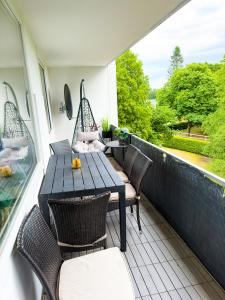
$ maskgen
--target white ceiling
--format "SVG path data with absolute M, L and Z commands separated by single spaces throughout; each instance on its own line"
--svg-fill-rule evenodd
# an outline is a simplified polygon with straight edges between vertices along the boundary
M 164 20 L 187 2 L 187 0 L 63 0 L 15 0 L 14 2 L 29 27 L 40 52 L 43 56 L 49 66 L 97 66 L 106 65 L 152 30 Z

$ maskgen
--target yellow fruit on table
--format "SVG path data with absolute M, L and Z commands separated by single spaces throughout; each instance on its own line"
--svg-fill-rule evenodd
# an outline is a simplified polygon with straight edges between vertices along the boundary
M 3 175 L 1 176 L 8 177 L 12 176 L 13 173 L 11 167 L 9 166 L 2 166 L 4 167 L 0 167 L 0 173 Z
M 73 169 L 77 169 L 81 167 L 81 162 L 79 158 L 74 158 L 72 161 L 72 167 Z
M 81 166 L 81 162 L 79 158 L 78 158 L 76 162 L 77 164 L 77 168 L 80 168 Z

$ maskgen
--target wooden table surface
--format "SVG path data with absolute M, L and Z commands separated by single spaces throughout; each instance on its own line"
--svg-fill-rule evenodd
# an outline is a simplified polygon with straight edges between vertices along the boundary
M 125 185 L 103 152 L 94 152 L 92 153 L 87 153 L 60 155 L 54 155 L 50 157 L 46 173 L 43 179 L 39 194 L 39 205 L 43 215 L 47 222 L 50 222 L 49 210 L 47 201 L 50 199 L 62 199 L 72 197 L 79 197 L 99 194 L 106 191 L 117 192 L 119 193 L 120 221 L 121 249 L 122 251 L 126 251 L 126 224 L 125 201 Z M 72 169 L 71 167 L 73 158 L 79 157 L 81 161 L 81 169 Z

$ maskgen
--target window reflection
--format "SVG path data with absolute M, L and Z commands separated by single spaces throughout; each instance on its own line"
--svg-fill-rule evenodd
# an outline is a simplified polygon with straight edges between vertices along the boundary
M 0 39 L 5 43 L 0 43 L 0 240 L 3 233 L 13 216 L 13 212 L 20 199 L 25 186 L 28 181 L 36 163 L 35 151 L 33 138 L 33 128 L 29 104 L 29 94 L 25 78 L 25 74 L 22 47 L 19 28 L 18 24 L 0 4 Z

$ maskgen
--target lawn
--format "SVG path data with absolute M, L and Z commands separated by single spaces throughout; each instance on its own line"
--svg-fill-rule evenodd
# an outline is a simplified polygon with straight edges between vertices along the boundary
M 193 126 L 191 129 L 191 133 L 193 134 L 197 134 L 204 135 L 204 133 L 202 129 L 200 128 L 202 127 L 197 126 Z M 187 133 L 188 131 L 188 129 L 185 129 L 181 130 L 181 132 Z

